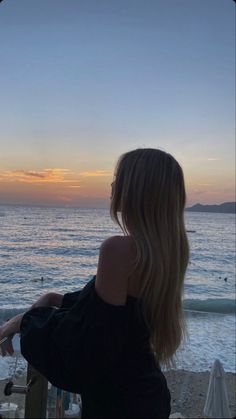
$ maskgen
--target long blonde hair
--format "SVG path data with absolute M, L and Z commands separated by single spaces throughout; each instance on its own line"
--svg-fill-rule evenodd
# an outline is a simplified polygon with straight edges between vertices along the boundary
M 117 222 L 125 233 L 133 237 L 137 250 L 137 255 L 132 275 L 137 283 L 146 321 L 150 331 L 151 346 L 159 362 L 169 366 L 173 365 L 173 356 L 184 335 L 184 323 L 182 313 L 182 295 L 184 279 L 189 257 L 189 247 L 184 222 L 184 211 L 186 196 L 182 169 L 176 160 L 169 154 L 158 149 L 144 148 L 130 151 L 122 155 L 118 161 L 116 168 L 110 210 L 112 219 Z M 121 211 L 121 222 L 117 213 Z

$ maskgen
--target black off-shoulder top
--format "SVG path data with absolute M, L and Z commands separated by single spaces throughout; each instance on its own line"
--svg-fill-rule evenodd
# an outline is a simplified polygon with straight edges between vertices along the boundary
M 149 341 L 150 335 L 143 316 L 141 302 L 135 298 L 128 295 L 126 305 L 112 305 L 102 300 L 98 295 L 95 288 L 95 276 L 81 291 L 65 294 L 63 300 L 61 308 L 45 307 L 35 308 L 25 313 L 21 325 L 21 352 L 28 362 L 42 374 L 56 387 L 75 393 L 80 393 L 82 400 L 82 418 L 168 418 L 170 413 L 170 395 L 165 378 L 160 369 L 151 350 Z

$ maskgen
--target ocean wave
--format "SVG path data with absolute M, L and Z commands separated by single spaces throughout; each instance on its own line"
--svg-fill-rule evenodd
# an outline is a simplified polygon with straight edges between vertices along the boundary
M 55 232 L 76 232 L 77 230 L 73 228 L 61 228 L 57 227 L 59 228 L 51 228 L 48 230 Z
M 214 313 L 227 314 L 236 314 L 236 307 L 235 300 L 231 299 L 207 299 L 203 300 L 195 299 L 186 299 L 183 303 L 184 310 L 196 312 Z M 21 313 L 28 310 L 29 306 L 20 307 L 13 307 L 12 308 L 8 307 L 0 309 L 0 324 L 17 314 Z
M 205 312 L 212 313 L 231 314 L 235 314 L 236 310 L 235 300 L 231 299 L 227 299 L 226 298 L 222 299 L 207 299 L 203 300 L 195 299 L 188 299 L 184 300 L 183 307 L 184 305 L 184 310 L 195 311 Z
M 22 313 L 28 310 L 29 310 L 29 306 L 25 307 L 15 308 L 4 308 L 0 309 L 0 325 L 4 323 L 4 322 L 18 314 Z

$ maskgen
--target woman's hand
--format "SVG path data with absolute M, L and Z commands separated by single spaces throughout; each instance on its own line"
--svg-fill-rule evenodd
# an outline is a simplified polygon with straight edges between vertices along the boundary
M 60 307 L 62 302 L 63 296 L 61 294 L 53 292 L 48 292 L 50 293 L 45 294 L 38 299 L 31 307 L 31 309 L 41 307 L 45 307 L 49 306 Z
M 7 337 L 5 341 L 3 338 L 4 342 L 1 343 L 0 348 L 0 355 L 1 353 L 3 357 L 9 354 L 9 355 L 13 355 L 14 351 L 14 349 L 12 343 L 12 337 Z M 1 326 L 0 328 L 0 337 L 1 335 Z M 0 340 L 1 342 L 1 338 Z
M 21 323 L 24 313 L 22 313 L 12 318 L 5 323 L 1 326 L 0 327 L 0 341 L 5 338 L 8 338 L 0 345 L 2 354 L 3 356 L 8 355 L 6 354 L 12 355 L 14 351 L 12 344 L 12 338 L 15 333 L 19 333 L 20 331 L 20 327 Z
M 21 320 L 22 320 L 24 313 L 22 313 L 12 318 L 5 323 L 0 327 L 0 341 L 5 338 L 7 338 L 0 346 L 1 351 L 3 356 L 8 355 L 6 354 L 12 355 L 14 351 L 12 344 L 12 338 L 15 333 L 19 333 L 20 331 Z M 60 307 L 62 303 L 63 295 L 55 292 L 51 292 L 44 295 L 37 300 L 31 307 L 31 309 L 42 307 L 52 306 L 56 307 Z

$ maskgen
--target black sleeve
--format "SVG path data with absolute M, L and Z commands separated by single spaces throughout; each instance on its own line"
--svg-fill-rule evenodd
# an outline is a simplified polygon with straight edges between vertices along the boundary
M 94 283 L 89 282 L 76 298 L 76 302 L 70 309 L 64 308 L 59 309 L 44 307 L 31 310 L 24 315 L 21 325 L 21 351 L 26 360 L 48 379 L 54 385 L 67 391 L 78 393 L 95 388 L 99 383 L 109 372 L 113 365 L 120 361 L 124 349 L 126 333 L 126 306 L 113 306 L 102 301 L 97 295 L 94 289 Z
M 63 297 L 62 304 L 61 303 L 61 308 L 70 308 L 75 304 L 76 304 L 80 295 L 81 291 L 82 290 L 70 293 L 66 293 Z
M 21 336 L 20 342 L 21 346 L 21 353 L 30 364 L 50 381 L 54 385 L 63 388 L 64 379 L 63 374 L 63 360 L 62 355 L 59 351 L 55 351 L 55 347 L 52 341 L 52 337 L 55 329 L 65 314 L 65 310 L 60 310 L 49 307 L 39 307 L 26 312 L 22 319 L 20 332 Z
M 93 277 L 86 285 L 82 290 L 77 291 L 64 294 L 61 306 L 61 308 L 70 308 L 79 301 L 81 293 L 87 295 L 89 291 L 93 289 L 95 282 L 95 280 L 96 276 L 93 276 Z

